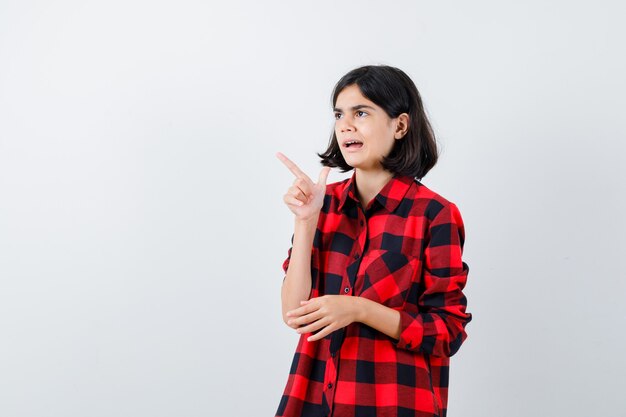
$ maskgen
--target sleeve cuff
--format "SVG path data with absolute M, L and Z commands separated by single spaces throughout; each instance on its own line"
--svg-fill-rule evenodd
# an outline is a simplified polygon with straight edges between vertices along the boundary
M 398 310 L 400 314 L 400 337 L 396 345 L 399 348 L 414 350 L 421 345 L 423 337 L 423 325 L 419 316 L 415 317 L 403 310 Z

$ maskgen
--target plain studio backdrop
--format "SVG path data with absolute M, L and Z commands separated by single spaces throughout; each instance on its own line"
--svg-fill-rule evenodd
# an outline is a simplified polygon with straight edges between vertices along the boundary
M 282 263 L 290 246 L 294 217 L 281 198 L 295 178 L 274 154 L 282 151 L 316 181 L 321 168 L 316 154 L 326 148 L 334 125 L 329 94 L 340 77 L 358 65 L 385 64 L 402 68 L 417 84 L 441 147 L 441 160 L 422 182 L 459 206 L 466 226 L 464 259 L 470 268 L 466 293 L 473 320 L 467 327 L 468 339 L 451 361 L 449 417 L 521 416 L 626 416 L 623 378 L 626 374 L 625 187 L 626 98 L 623 7 L 620 1 L 441 2 L 147 1 L 0 1 L 0 415 L 4 417 L 274 416 L 284 388 L 299 335 L 281 320 Z M 327 183 L 350 177 L 334 169 Z

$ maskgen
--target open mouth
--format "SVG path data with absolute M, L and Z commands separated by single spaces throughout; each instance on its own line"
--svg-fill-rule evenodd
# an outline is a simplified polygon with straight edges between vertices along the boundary
M 347 148 L 359 148 L 363 146 L 363 143 L 359 141 L 355 140 L 350 140 L 352 141 L 348 141 L 343 145 Z

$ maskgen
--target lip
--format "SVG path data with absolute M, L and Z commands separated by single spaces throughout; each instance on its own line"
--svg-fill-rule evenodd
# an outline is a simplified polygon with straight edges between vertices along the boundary
M 346 143 L 348 142 L 358 140 L 354 138 L 347 138 L 341 142 L 341 148 L 348 151 L 355 151 L 363 148 L 364 147 L 364 143 L 363 142 L 359 140 L 362 144 L 363 145 L 359 148 L 346 147 Z
M 350 153 L 358 152 L 362 150 L 364 146 L 363 144 L 361 147 L 345 147 L 345 146 L 341 149 L 345 152 Z

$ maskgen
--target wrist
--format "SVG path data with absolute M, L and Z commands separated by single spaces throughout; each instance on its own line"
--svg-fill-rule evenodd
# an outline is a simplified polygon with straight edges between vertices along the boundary
M 300 226 L 301 227 L 310 228 L 314 228 L 316 227 L 318 222 L 319 214 L 312 217 L 304 219 L 297 218 L 295 219 L 295 223 L 296 227 Z
M 354 320 L 358 322 L 365 323 L 367 315 L 368 304 L 369 300 L 363 297 L 358 296 L 354 296 L 354 306 L 355 304 L 354 313 Z

